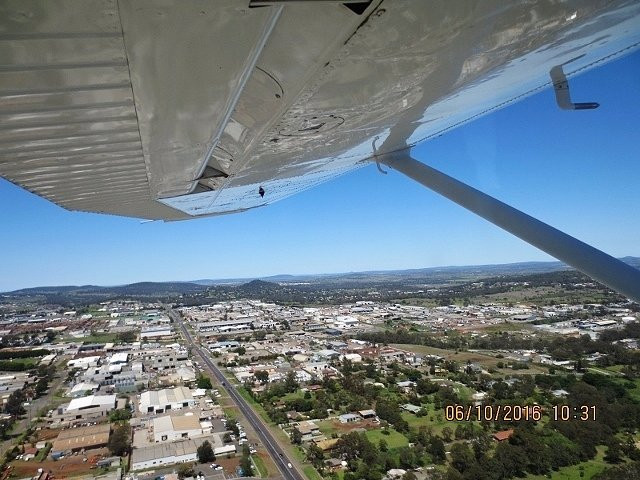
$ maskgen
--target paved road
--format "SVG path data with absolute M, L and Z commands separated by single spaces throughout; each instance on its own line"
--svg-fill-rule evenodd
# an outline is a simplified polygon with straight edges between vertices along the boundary
M 181 328 L 187 340 L 198 354 L 211 370 L 217 379 L 225 389 L 255 430 L 280 471 L 284 479 L 289 480 L 305 480 L 305 478 L 288 458 L 269 431 L 267 427 L 244 399 L 229 382 L 203 349 L 196 345 L 178 313 L 169 310 L 170 314 L 173 319 Z M 292 468 L 288 468 L 288 464 L 292 464 Z

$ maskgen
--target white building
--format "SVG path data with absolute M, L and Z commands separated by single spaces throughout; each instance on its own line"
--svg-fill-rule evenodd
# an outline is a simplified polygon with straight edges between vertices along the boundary
M 128 360 L 128 353 L 124 352 L 119 352 L 113 354 L 108 361 L 109 364 L 126 364 Z
M 188 463 L 197 461 L 197 449 L 205 440 L 210 442 L 214 447 L 214 455 L 219 455 L 234 454 L 236 450 L 235 444 L 226 447 L 220 446 L 216 448 L 215 445 L 221 445 L 221 441 L 215 436 L 206 437 L 204 436 L 197 439 L 191 439 L 169 443 L 159 443 L 149 446 L 140 448 L 136 448 L 132 451 L 131 462 L 131 470 L 135 471 L 150 468 L 179 463 Z
M 153 430 L 154 440 L 156 443 L 163 442 L 172 442 L 177 440 L 186 439 L 202 436 L 203 432 L 198 416 L 193 414 L 191 411 L 184 415 L 167 415 L 153 419 Z
M 173 334 L 173 330 L 171 326 L 165 325 L 161 325 L 163 326 L 159 326 L 147 327 L 142 329 L 140 335 L 140 339 L 143 340 L 151 338 L 156 338 L 172 336 Z
M 295 371 L 295 378 L 298 383 L 306 383 L 310 382 L 313 378 L 313 376 L 304 370 L 299 369 Z
M 96 383 L 88 383 L 82 382 L 73 386 L 70 390 L 68 396 L 73 397 L 85 397 L 87 392 L 91 392 L 93 393 L 99 389 L 100 385 Z
M 345 359 L 350 361 L 354 363 L 361 363 L 362 361 L 362 357 L 360 354 L 356 353 L 347 353 L 342 356 L 342 359 Z
M 214 321 L 212 322 L 200 322 L 194 325 L 200 333 L 209 332 L 216 332 L 222 334 L 229 333 L 233 333 L 252 330 L 253 323 L 254 319 L 249 317 L 244 317 L 238 319 Z
M 89 422 L 100 420 L 108 416 L 111 411 L 117 408 L 117 400 L 116 395 L 91 395 L 85 397 L 75 398 L 65 405 L 61 405 L 52 415 L 53 421 L 65 424 L 69 424 Z
M 132 451 L 131 462 L 131 470 L 135 471 L 169 464 L 193 462 L 197 461 L 197 449 L 199 445 L 193 439 L 181 442 L 161 444 L 140 448 L 137 448 Z
M 187 351 L 180 349 L 164 349 L 160 350 L 154 350 L 142 355 L 144 365 L 148 369 L 157 371 L 175 369 L 191 363 Z
M 67 364 L 68 368 L 72 369 L 73 368 L 77 368 L 86 369 L 90 367 L 94 367 L 98 365 L 100 361 L 101 356 L 86 356 L 88 357 L 83 357 L 71 360 Z
M 229 445 L 227 445 L 215 448 L 214 449 L 214 455 L 218 456 L 222 455 L 235 454 L 236 452 L 236 446 L 233 444 Z
M 194 407 L 196 402 L 189 388 L 181 386 L 171 389 L 166 389 L 155 391 L 149 391 L 141 393 L 139 404 L 139 411 L 142 413 L 163 413 L 174 410 L 179 410 L 183 408 Z

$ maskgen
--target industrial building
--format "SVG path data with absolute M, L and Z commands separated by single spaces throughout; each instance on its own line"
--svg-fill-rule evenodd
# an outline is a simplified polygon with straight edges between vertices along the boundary
M 110 432 L 110 424 L 95 425 L 68 429 L 61 431 L 53 443 L 51 451 L 53 455 L 58 452 L 73 452 L 86 449 L 103 447 L 108 444 Z
M 182 386 L 170 389 L 164 389 L 156 391 L 149 391 L 141 393 L 139 404 L 139 411 L 142 413 L 153 413 L 157 414 L 166 412 L 195 406 L 196 402 L 189 388 Z
M 190 412 L 184 415 L 167 415 L 153 419 L 153 430 L 154 440 L 156 443 L 165 442 L 172 442 L 178 440 L 202 436 L 203 432 L 198 416 Z

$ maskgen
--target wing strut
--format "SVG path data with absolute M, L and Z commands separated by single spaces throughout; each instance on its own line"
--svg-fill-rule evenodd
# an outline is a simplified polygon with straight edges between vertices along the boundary
M 402 173 L 428 188 L 438 193 L 525 241 L 633 300 L 640 303 L 640 270 L 633 267 L 510 206 L 412 158 L 408 149 L 376 157 L 376 161 L 384 164 Z

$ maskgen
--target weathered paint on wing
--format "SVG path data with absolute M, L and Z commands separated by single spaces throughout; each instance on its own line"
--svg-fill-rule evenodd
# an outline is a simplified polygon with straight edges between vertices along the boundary
M 172 220 L 240 211 L 270 203 L 361 166 L 376 151 L 384 153 L 414 145 L 550 85 L 549 70 L 560 63 L 569 76 L 635 49 L 640 41 L 640 3 L 633 1 L 458 2 L 413 0 L 372 2 L 365 12 L 355 12 L 340 3 L 309 2 L 254 8 L 236 0 L 40 0 L 5 0 L 0 6 L 0 175 L 67 208 Z

